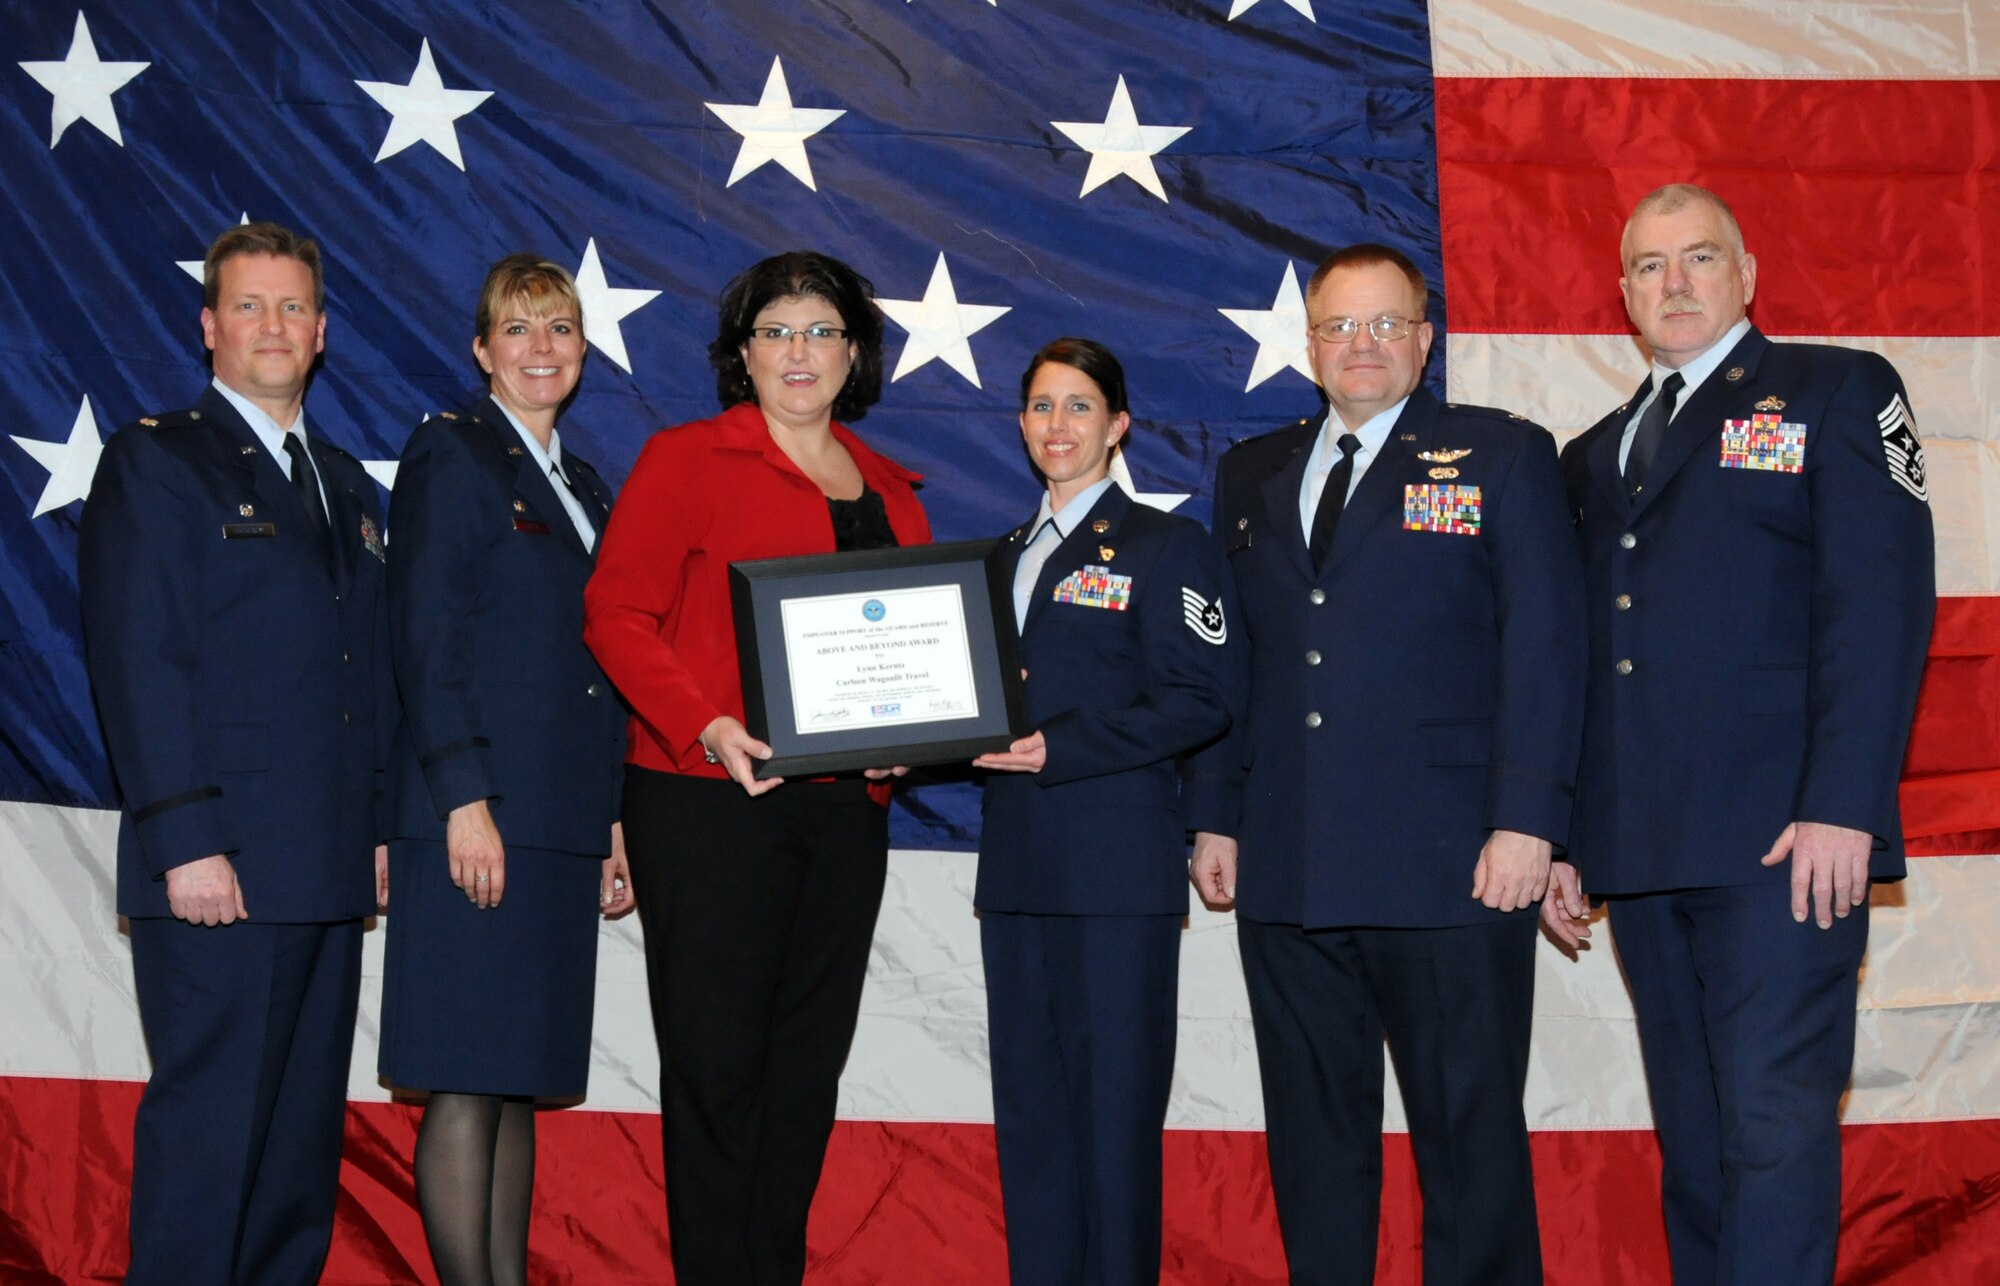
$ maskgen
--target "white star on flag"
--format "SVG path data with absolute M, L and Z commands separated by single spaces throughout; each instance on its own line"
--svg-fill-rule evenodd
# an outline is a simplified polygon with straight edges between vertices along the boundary
M 891 383 L 939 358 L 976 387 L 981 386 L 968 338 L 1011 310 L 1008 306 L 959 304 L 943 253 L 940 252 L 922 300 L 877 299 L 877 303 L 887 317 L 910 333 L 891 378 Z
M 197 282 L 205 285 L 205 257 L 191 260 L 176 261 L 176 266 L 182 269 Z M 242 212 L 238 226 L 245 226 L 250 222 L 246 212 Z
M 66 441 L 59 442 L 12 436 L 12 440 L 50 472 L 31 519 L 87 498 L 103 445 L 87 395 L 83 400 Z
M 17 64 L 53 95 L 50 148 L 54 148 L 70 125 L 81 119 L 89 122 L 116 144 L 124 146 L 111 96 L 151 65 L 147 62 L 101 62 L 83 12 L 79 10 L 69 51 L 63 61 L 23 61 Z
M 445 89 L 426 37 L 409 84 L 355 80 L 356 84 L 392 115 L 391 123 L 375 159 L 378 163 L 419 142 L 426 142 L 463 172 L 465 168 L 454 122 L 479 107 L 493 92 L 488 90 Z
M 1316 18 L 1312 9 L 1310 0 L 1282 0 L 1285 4 L 1311 21 L 1316 25 Z M 1260 0 L 1232 0 L 1232 6 L 1226 20 L 1232 21 L 1255 6 Z
M 812 190 L 817 191 L 804 142 L 844 114 L 844 109 L 795 108 L 780 59 L 775 57 L 757 105 L 705 102 L 706 107 L 744 139 L 725 186 L 730 186 L 773 160 Z
M 632 370 L 620 324 L 621 320 L 662 293 L 655 289 L 619 288 L 609 286 L 593 237 L 589 239 L 581 263 L 573 277 L 583 315 L 583 323 L 586 339 L 627 372 Z
M 1144 493 L 1137 490 L 1126 461 L 1126 451 L 1122 449 L 1113 455 L 1109 468 L 1110 477 L 1136 502 L 1170 513 L 1191 496 L 1187 493 Z
M 1315 378 L 1308 351 L 1306 307 L 1293 264 L 1288 260 L 1272 306 L 1267 310 L 1219 308 L 1221 314 L 1257 341 L 1258 348 L 1245 389 L 1246 393 L 1289 366 L 1311 381 Z
M 1091 162 L 1080 192 L 1080 198 L 1122 173 L 1164 201 L 1168 200 L 1151 157 L 1188 132 L 1193 127 L 1140 125 L 1124 77 L 1120 75 L 1103 123 L 1051 121 L 1051 125 L 1091 154 Z

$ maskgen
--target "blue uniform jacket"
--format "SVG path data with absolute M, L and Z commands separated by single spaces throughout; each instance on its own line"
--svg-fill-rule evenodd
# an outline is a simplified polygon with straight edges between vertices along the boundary
M 389 571 L 389 613 L 395 671 L 406 715 L 393 760 L 393 836 L 441 841 L 452 808 L 488 798 L 504 843 L 601 856 L 609 850 L 626 745 L 626 710 L 583 642 L 583 589 L 595 564 L 546 476 L 498 407 L 487 401 L 464 415 L 432 417 L 414 430 L 402 458 L 392 501 L 393 543 Z M 594 469 L 565 446 L 561 463 L 595 503 L 585 506 L 601 538 L 613 494 Z
M 1583 712 L 1583 608 L 1580 557 L 1549 434 L 1503 411 L 1441 404 L 1419 387 L 1349 499 L 1323 574 L 1314 574 L 1300 522 L 1298 498 L 1318 420 L 1247 441 L 1227 452 L 1219 469 L 1213 530 L 1228 558 L 1249 664 L 1245 702 L 1228 739 L 1198 760 L 1189 783 L 1192 825 L 1239 841 L 1238 909 L 1257 921 L 1321 927 L 1448 927 L 1499 917 L 1469 896 L 1476 862 L 1490 830 L 1506 828 L 1564 844 L 1568 836 Z
M 118 912 L 129 917 L 166 917 L 165 871 L 218 852 L 232 857 L 249 915 L 259 922 L 317 922 L 366 916 L 375 908 L 371 851 L 382 835 L 377 778 L 396 716 L 387 664 L 382 525 L 373 482 L 355 459 L 314 434 L 309 446 L 326 495 L 334 552 L 332 569 L 307 531 L 308 516 L 283 472 L 227 400 L 210 387 L 192 409 L 128 424 L 106 443 L 82 520 L 79 574 L 89 673 L 123 807 L 118 856 Z
M 1935 607 L 1932 527 L 1916 434 L 1901 381 L 1889 362 L 1874 354 L 1828 346 L 1772 343 L 1753 328 L 1674 416 L 1636 503 L 1628 498 L 1617 460 L 1629 402 L 1571 443 L 1561 459 L 1586 552 L 1590 643 L 1588 716 L 1573 849 L 1586 889 L 1602 894 L 1785 881 L 1789 867 L 1762 868 L 1757 860 L 1793 819 L 1845 825 L 1876 836 L 1871 875 L 1894 879 L 1905 870 L 1896 789 Z M 1729 423 L 1758 431 L 1726 467 Z
M 975 907 L 990 911 L 1106 915 L 1185 914 L 1188 904 L 1185 830 L 1179 797 L 1176 758 L 1221 735 L 1228 725 L 1225 657 L 1234 644 L 1225 610 L 1222 561 L 1197 523 L 1135 503 L 1115 484 L 1047 559 L 1033 593 L 1021 638 L 1028 722 L 1046 737 L 1046 767 L 1034 774 L 993 773 L 986 782 Z M 1010 584 L 1029 530 L 1023 527 L 996 550 Z

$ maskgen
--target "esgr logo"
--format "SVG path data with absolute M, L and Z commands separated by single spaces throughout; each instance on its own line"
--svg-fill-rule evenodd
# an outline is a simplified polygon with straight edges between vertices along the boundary
M 883 620 L 886 614 L 886 607 L 879 599 L 870 599 L 865 602 L 862 608 L 863 617 L 870 622 L 879 622 Z

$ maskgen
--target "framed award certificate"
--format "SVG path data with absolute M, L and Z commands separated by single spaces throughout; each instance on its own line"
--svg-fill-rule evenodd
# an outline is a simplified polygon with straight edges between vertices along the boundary
M 1007 745 L 1025 733 L 1018 644 L 1008 586 L 1001 583 L 992 540 L 731 563 L 729 572 L 747 729 L 775 751 L 772 759 L 757 763 L 756 776 L 812 776 L 862 768 L 964 761 Z

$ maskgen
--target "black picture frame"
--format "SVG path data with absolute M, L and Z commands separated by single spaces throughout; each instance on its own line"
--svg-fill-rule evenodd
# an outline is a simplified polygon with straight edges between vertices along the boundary
M 1018 636 L 1013 617 L 1011 591 L 995 555 L 999 541 L 979 540 L 841 553 L 731 562 L 728 571 L 747 730 L 773 748 L 773 757 L 756 765 L 757 778 L 819 776 L 865 768 L 965 762 L 983 753 L 1004 749 L 1026 732 Z M 928 588 L 956 584 L 963 605 L 977 713 L 967 718 L 883 726 L 830 728 L 801 733 L 797 730 L 782 615 L 785 600 Z

